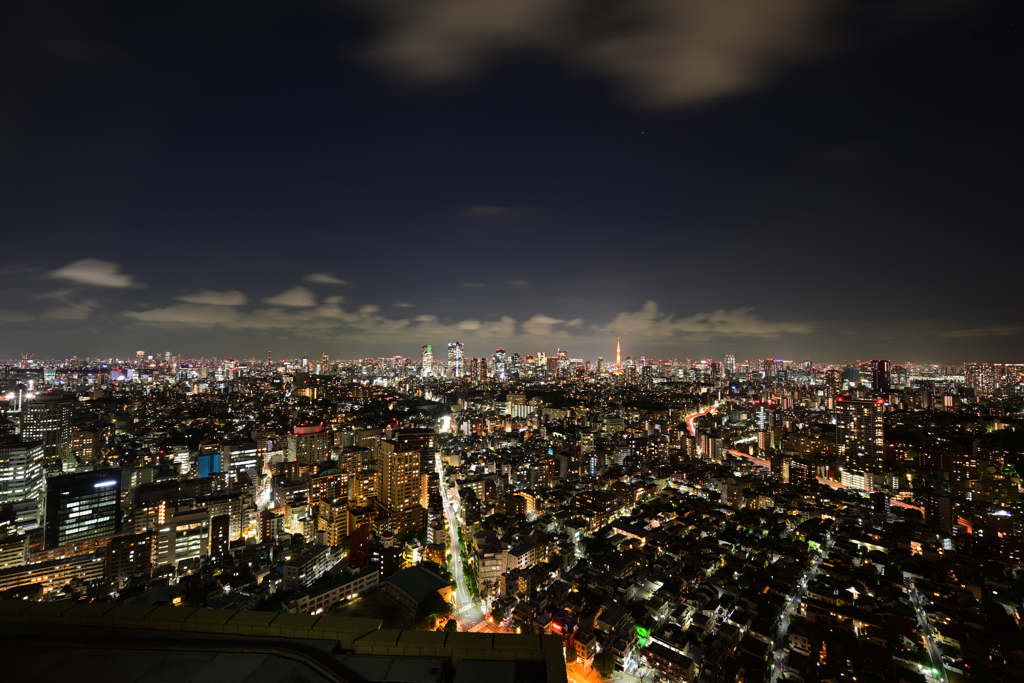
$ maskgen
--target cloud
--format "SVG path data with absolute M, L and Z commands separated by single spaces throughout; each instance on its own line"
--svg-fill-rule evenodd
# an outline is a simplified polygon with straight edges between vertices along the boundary
M 316 301 L 312 292 L 307 288 L 297 285 L 273 297 L 264 300 L 268 303 L 276 306 L 297 307 L 311 307 L 316 305 Z
M 439 81 L 460 78 L 478 71 L 487 57 L 499 51 L 526 47 L 543 48 L 558 43 L 558 32 L 573 18 L 580 0 L 438 0 L 428 3 L 406 3 L 399 0 L 364 0 L 363 5 L 381 21 L 383 32 L 369 47 L 366 54 L 369 58 L 405 76 L 424 81 Z
M 232 308 L 214 304 L 196 304 L 187 303 L 172 305 L 164 308 L 160 308 L 143 311 L 127 311 L 124 315 L 143 322 L 152 323 L 166 323 L 185 324 L 203 326 L 218 326 L 232 327 L 239 317 L 238 312 Z
M 0 322 L 26 322 L 35 319 L 34 315 L 24 312 L 4 309 L 0 309 Z
M 471 282 L 459 282 L 460 286 L 467 288 L 483 288 L 487 285 L 483 283 Z
M 373 0 L 362 4 L 379 19 L 383 30 L 366 51 L 367 57 L 402 77 L 421 82 L 453 81 L 472 76 L 497 57 L 512 52 L 532 51 L 549 55 L 573 68 L 611 77 L 640 104 L 648 106 L 675 106 L 710 100 L 760 86 L 776 77 L 785 67 L 812 58 L 836 43 L 824 29 L 843 3 L 823 3 L 818 0 L 715 0 L 646 0 L 628 3 L 594 3 L 583 0 L 446 0 L 411 4 L 397 0 Z
M 47 310 L 41 316 L 45 318 L 65 320 L 79 320 L 88 318 L 99 305 L 93 300 L 85 300 L 80 302 L 69 303 L 65 305 L 54 307 Z
M 37 267 L 18 264 L 17 264 L 0 267 L 0 276 L 5 276 L 9 275 L 18 276 L 24 276 L 33 275 L 41 271 Z
M 709 339 L 716 336 L 747 337 L 777 337 L 783 334 L 805 334 L 813 331 L 810 323 L 787 322 L 768 322 L 754 314 L 752 308 L 740 308 L 729 311 L 719 309 L 711 313 L 700 313 L 684 318 L 680 318 L 660 312 L 655 301 L 647 301 L 639 312 L 619 312 L 610 324 L 595 329 L 605 334 L 647 339 L 666 339 L 681 337 L 696 341 Z
M 241 292 L 237 290 L 231 290 L 222 292 L 207 290 L 204 289 L 194 294 L 184 295 L 176 298 L 181 301 L 198 304 L 205 304 L 219 306 L 238 306 L 247 303 L 247 297 Z
M 965 0 L 907 0 L 869 5 L 848 0 L 828 3 L 817 0 L 655 0 L 597 3 L 586 0 L 441 0 L 413 3 L 400 0 L 358 0 L 358 5 L 375 19 L 381 31 L 367 45 L 363 56 L 403 79 L 421 83 L 451 82 L 471 78 L 499 59 L 517 53 L 539 53 L 576 71 L 583 71 L 612 79 L 637 105 L 659 107 L 700 103 L 762 87 L 794 66 L 856 44 L 850 26 L 871 26 L 873 31 L 920 26 L 922 19 L 942 17 L 971 4 Z
M 522 324 L 523 331 L 529 336 L 544 337 L 552 336 L 554 326 L 565 322 L 566 321 L 541 314 L 536 314 Z
M 514 287 L 521 288 L 525 288 L 531 286 L 531 282 L 520 279 L 516 280 L 508 281 L 507 284 Z
M 80 291 L 79 288 L 63 288 L 61 289 L 54 290 L 36 295 L 32 298 L 39 300 L 52 299 L 69 304 L 72 296 L 76 294 Z
M 967 338 L 1020 335 L 1024 330 L 1024 326 L 1014 325 L 1004 325 L 1000 326 L 995 326 L 941 332 L 939 336 L 957 338 Z
M 606 326 L 586 326 L 582 318 L 565 319 L 538 313 L 521 322 L 508 315 L 489 320 L 476 318 L 449 321 L 428 312 L 407 318 L 387 317 L 376 305 L 363 305 L 353 311 L 340 305 L 325 303 L 307 306 L 281 305 L 246 311 L 237 306 L 184 302 L 142 311 L 127 311 L 122 314 L 144 324 L 160 326 L 219 327 L 232 330 L 285 331 L 290 335 L 335 339 L 349 337 L 365 344 L 406 344 L 414 347 L 431 341 L 459 339 L 477 345 L 499 344 L 505 347 L 543 345 L 557 342 L 564 348 L 570 343 L 585 341 L 595 333 L 639 340 L 697 340 L 720 336 L 774 337 L 811 331 L 810 324 L 764 321 L 748 308 L 701 313 L 683 318 L 661 312 L 653 301 L 649 301 L 639 311 L 618 313 Z M 290 291 L 273 298 L 291 301 L 301 299 Z
M 134 281 L 134 276 L 122 273 L 120 263 L 98 259 L 81 259 L 49 273 L 50 277 L 69 280 L 80 284 L 103 287 L 122 288 L 142 287 L 143 285 Z
M 313 273 L 306 276 L 304 279 L 309 282 L 323 284 L 345 285 L 350 283 L 337 277 L 330 273 Z
M 415 306 L 408 302 L 400 301 L 392 302 L 392 306 L 398 308 L 411 308 Z

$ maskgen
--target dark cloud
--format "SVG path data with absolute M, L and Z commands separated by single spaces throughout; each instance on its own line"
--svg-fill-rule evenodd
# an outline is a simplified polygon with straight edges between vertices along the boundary
M 1011 336 L 1015 336 L 1024 333 L 1024 326 L 1016 325 L 997 325 L 993 326 L 958 330 L 942 332 L 940 336 L 954 338 L 1000 337 Z

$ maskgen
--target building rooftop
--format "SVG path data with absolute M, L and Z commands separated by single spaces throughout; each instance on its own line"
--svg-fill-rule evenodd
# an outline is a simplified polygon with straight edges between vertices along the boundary
M 456 681 L 483 680 L 474 673 L 479 666 L 487 666 L 491 680 L 563 683 L 567 680 L 560 639 L 550 636 L 380 630 L 380 620 L 171 606 L 119 605 L 115 603 L 0 601 L 0 657 L 4 662 L 5 681 L 66 680 L 89 683 L 155 683 L 169 681 L 213 681 L 233 683 L 265 683 L 302 681 L 310 683 L 343 683 L 361 681 L 425 683 L 451 679 L 452 670 Z
M 385 583 L 390 583 L 398 587 L 418 602 L 422 602 L 429 594 L 450 585 L 447 581 L 433 572 L 423 567 L 417 565 L 399 571 L 388 578 Z

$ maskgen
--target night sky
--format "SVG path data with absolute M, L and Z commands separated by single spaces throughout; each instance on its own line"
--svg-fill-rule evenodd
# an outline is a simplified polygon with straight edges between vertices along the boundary
M 1024 93 L 1024 3 L 983 1 L 651 0 L 623 3 L 562 0 L 55 2 L 14 0 L 0 9 L 0 357 L 128 356 L 138 349 L 191 356 L 288 357 L 326 352 L 335 358 L 419 353 L 420 344 L 463 340 L 469 357 L 490 354 L 498 344 L 521 354 L 567 350 L 570 356 L 613 358 L 618 336 L 625 356 L 812 359 L 828 362 L 873 358 L 948 364 L 966 361 L 1023 362 L 1024 306 L 1021 291 Z

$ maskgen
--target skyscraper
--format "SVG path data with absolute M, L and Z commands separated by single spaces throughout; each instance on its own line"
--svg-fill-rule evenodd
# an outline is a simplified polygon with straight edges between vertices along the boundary
M 888 394 L 890 390 L 890 373 L 891 365 L 889 360 L 871 360 L 872 389 L 877 393 L 884 394 Z
M 495 376 L 499 381 L 503 381 L 507 372 L 507 352 L 503 347 L 499 347 L 492 356 L 493 364 L 493 372 Z
M 724 367 L 727 377 L 731 377 L 735 375 L 735 357 L 734 353 L 730 352 L 725 356 L 724 363 Z
M 866 400 L 858 400 L 843 396 L 836 399 L 837 421 L 837 447 L 839 463 L 844 468 L 881 474 L 885 474 L 884 449 L 884 427 L 882 410 L 884 401 L 880 399 Z
M 421 375 L 424 377 L 430 377 L 433 373 L 433 360 L 432 345 L 426 344 L 421 346 Z
M 92 471 L 52 477 L 46 480 L 45 537 L 46 547 L 51 548 L 119 532 L 122 528 L 120 504 L 121 484 L 121 472 L 117 468 Z
M 63 464 L 70 456 L 72 439 L 71 428 L 71 417 L 73 401 L 61 393 L 48 393 L 29 400 L 23 404 L 20 419 L 20 433 L 23 441 L 43 441 L 44 461 L 48 472 L 60 472 Z
M 456 379 L 461 378 L 464 373 L 464 343 L 456 341 L 448 343 L 448 366 L 447 371 L 449 376 Z

